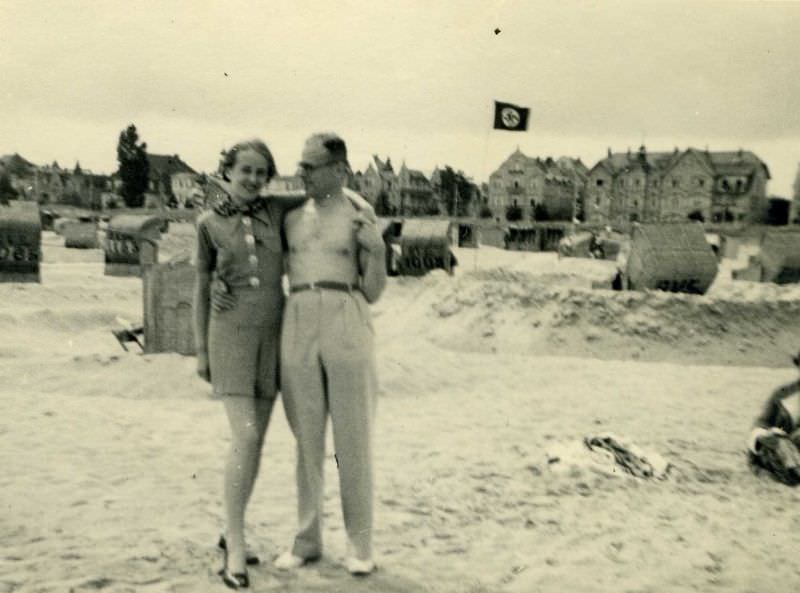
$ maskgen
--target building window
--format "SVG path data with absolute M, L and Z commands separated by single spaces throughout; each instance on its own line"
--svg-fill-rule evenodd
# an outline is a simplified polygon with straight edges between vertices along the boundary
M 673 178 L 672 181 L 672 187 L 679 187 L 679 179 L 677 178 Z
M 636 180 L 635 178 L 635 186 L 638 187 L 640 186 L 641 182 L 641 180 L 637 178 Z
M 604 180 L 602 179 L 597 179 L 596 182 L 596 186 L 598 187 L 602 187 L 604 184 Z
M 705 180 L 701 178 L 698 178 L 697 181 L 697 185 L 702 188 L 703 187 L 705 186 Z

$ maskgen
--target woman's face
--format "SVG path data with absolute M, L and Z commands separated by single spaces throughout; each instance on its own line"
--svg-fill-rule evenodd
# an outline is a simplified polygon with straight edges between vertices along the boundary
M 249 201 L 255 199 L 267 181 L 268 171 L 268 163 L 264 156 L 252 149 L 245 149 L 237 153 L 234 165 L 228 170 L 227 175 L 230 180 L 232 197 L 245 201 Z

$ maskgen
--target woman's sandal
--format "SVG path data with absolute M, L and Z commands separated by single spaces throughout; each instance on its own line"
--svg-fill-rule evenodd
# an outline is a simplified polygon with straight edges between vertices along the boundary
M 260 563 L 260 558 L 256 555 L 252 553 L 247 553 L 245 563 L 250 566 L 259 565 Z M 220 537 L 217 544 L 218 548 L 224 551 L 227 551 L 227 547 L 226 540 L 224 535 L 220 535 Z
M 218 573 L 225 585 L 230 588 L 236 590 L 244 588 L 249 588 L 249 576 L 246 570 L 241 573 L 231 573 L 228 569 L 228 557 L 227 548 L 224 551 L 224 566 Z

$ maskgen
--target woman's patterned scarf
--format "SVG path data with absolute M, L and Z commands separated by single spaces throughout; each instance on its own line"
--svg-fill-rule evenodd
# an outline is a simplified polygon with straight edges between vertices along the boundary
M 230 196 L 229 187 L 229 183 L 220 178 L 214 177 L 208 181 L 222 191 L 214 192 L 217 196 L 211 208 L 218 214 L 227 217 L 239 214 L 251 216 L 267 208 L 267 199 L 263 197 L 259 197 L 247 204 L 240 206 L 236 204 Z
M 226 194 L 223 198 L 219 199 L 213 206 L 213 210 L 219 215 L 227 217 L 239 214 L 251 216 L 267 208 L 267 199 L 263 197 L 259 197 L 247 204 L 240 206 L 235 204 L 230 196 Z

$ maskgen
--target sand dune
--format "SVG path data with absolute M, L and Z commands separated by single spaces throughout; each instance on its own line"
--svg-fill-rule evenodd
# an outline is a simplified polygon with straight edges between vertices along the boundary
M 786 356 L 797 334 L 798 289 L 739 285 L 723 277 L 705 297 L 591 291 L 591 281 L 609 273 L 607 263 L 482 248 L 478 251 L 460 250 L 457 274 L 392 279 L 384 299 L 374 307 L 381 382 L 377 451 L 378 476 L 376 550 L 380 570 L 367 580 L 352 579 L 343 568 L 344 542 L 332 442 L 326 467 L 326 557 L 319 565 L 286 576 L 265 563 L 251 571 L 254 591 L 518 592 L 595 591 L 599 592 L 788 591 L 800 578 L 797 563 L 800 492 L 752 474 L 745 465 L 744 440 L 754 413 L 770 389 L 796 375 Z M 102 263 L 59 261 L 56 241 L 46 255 L 41 285 L 0 284 L 0 439 L 0 592 L 187 592 L 224 590 L 216 574 L 222 560 L 214 544 L 221 528 L 221 479 L 228 428 L 220 405 L 194 373 L 194 359 L 174 354 L 150 355 L 123 351 L 109 332 L 117 316 L 141 319 L 141 281 L 102 276 Z M 267 438 L 262 471 L 248 516 L 250 544 L 267 560 L 289 543 L 294 525 L 293 443 L 279 405 Z M 575 449 L 585 436 L 608 432 L 621 435 L 672 464 L 665 480 L 643 480 L 574 459 L 552 464 L 547 451 Z

